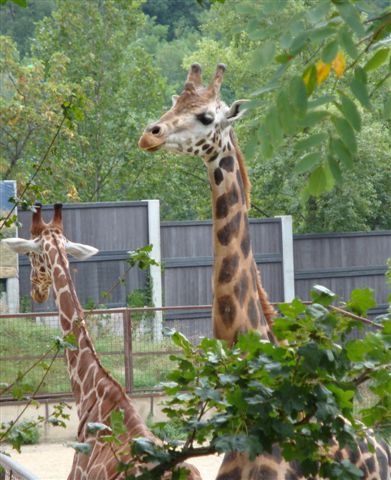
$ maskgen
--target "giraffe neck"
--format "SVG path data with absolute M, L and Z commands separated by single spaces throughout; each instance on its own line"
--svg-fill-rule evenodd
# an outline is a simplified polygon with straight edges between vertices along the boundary
M 78 436 L 80 440 L 84 440 L 87 434 L 85 428 L 87 421 L 99 421 L 103 423 L 108 422 L 111 411 L 117 408 L 122 408 L 125 412 L 130 437 L 141 435 L 150 436 L 150 432 L 146 428 L 144 423 L 134 408 L 122 387 L 109 373 L 102 365 L 92 342 L 84 320 L 84 313 L 77 296 L 69 270 L 69 264 L 66 256 L 58 246 L 56 241 L 56 248 L 51 257 L 52 265 L 53 289 L 59 311 L 59 319 L 64 335 L 72 334 L 75 338 L 77 349 L 66 349 L 66 357 L 68 370 L 80 420 Z
M 212 193 L 214 266 L 213 267 L 213 329 L 215 338 L 226 340 L 229 344 L 235 343 L 238 334 L 251 330 L 258 330 L 264 338 L 269 339 L 273 338 L 264 314 L 260 299 L 260 286 L 258 273 L 251 245 L 248 218 L 247 196 L 243 181 L 242 169 L 238 157 L 239 153 L 232 140 L 231 134 L 217 142 L 220 150 L 203 159 L 207 166 Z

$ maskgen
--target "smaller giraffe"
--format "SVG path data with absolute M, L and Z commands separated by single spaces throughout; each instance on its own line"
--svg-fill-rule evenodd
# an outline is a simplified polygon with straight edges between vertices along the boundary
M 60 324 L 64 335 L 73 334 L 76 340 L 77 349 L 67 349 L 65 355 L 73 393 L 77 407 L 79 422 L 77 438 L 79 442 L 90 444 L 91 451 L 90 455 L 75 452 L 72 468 L 67 480 L 119 480 L 125 478 L 125 473 L 118 473 L 118 458 L 125 462 L 130 462 L 129 444 L 135 437 L 145 437 L 154 442 L 160 442 L 148 429 L 122 387 L 102 365 L 89 335 L 84 318 L 84 313 L 78 300 L 69 269 L 67 252 L 79 259 L 85 259 L 97 253 L 97 249 L 90 246 L 71 242 L 65 238 L 63 231 L 62 214 L 62 207 L 59 203 L 54 206 L 54 215 L 52 221 L 48 224 L 43 221 L 41 215 L 41 205 L 38 204 L 32 220 L 31 239 L 11 238 L 2 240 L 15 252 L 29 255 L 32 268 L 31 272 L 32 298 L 39 303 L 46 301 L 52 286 L 59 311 Z M 111 414 L 114 410 L 123 410 L 126 433 L 121 436 L 121 446 L 115 449 L 111 444 L 101 441 L 99 437 L 88 432 L 87 423 L 102 423 L 109 426 Z M 202 480 L 194 466 L 186 464 L 189 473 L 188 480 Z M 169 474 L 164 478 L 171 478 Z

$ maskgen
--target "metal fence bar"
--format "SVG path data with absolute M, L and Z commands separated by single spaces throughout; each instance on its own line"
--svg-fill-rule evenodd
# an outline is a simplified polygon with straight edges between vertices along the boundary
M 125 389 L 127 393 L 132 393 L 133 387 L 133 375 L 132 352 L 132 334 L 131 315 L 129 310 L 126 310 L 123 314 L 124 343 L 124 358 L 125 380 Z
M 37 476 L 17 462 L 10 457 L 6 455 L 0 453 L 0 464 L 5 471 L 5 473 L 0 471 L 0 479 L 3 480 L 41 480 Z

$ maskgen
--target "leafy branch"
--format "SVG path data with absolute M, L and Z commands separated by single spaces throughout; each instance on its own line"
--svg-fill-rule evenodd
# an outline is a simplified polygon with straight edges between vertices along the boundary
M 12 389 L 14 397 L 18 399 L 25 398 L 28 400 L 15 419 L 11 421 L 8 425 L 4 424 L 0 424 L 0 443 L 6 440 L 10 441 L 13 447 L 19 452 L 23 439 L 23 432 L 37 426 L 45 421 L 45 418 L 40 415 L 36 421 L 29 421 L 22 425 L 18 424 L 19 421 L 30 406 L 37 403 L 35 397 L 45 382 L 46 378 L 59 355 L 62 350 L 62 345 L 57 339 L 53 346 L 46 352 L 32 365 L 24 372 L 19 375 L 16 381 L 4 388 L 0 393 L 2 395 Z M 50 360 L 49 364 L 44 366 L 44 373 L 41 379 L 33 391 L 27 396 L 24 395 L 30 392 L 30 385 L 24 384 L 20 384 L 21 381 L 31 370 L 39 365 L 42 366 L 42 362 L 55 348 L 55 352 Z M 66 427 L 64 420 L 69 419 L 69 415 L 64 413 L 64 408 L 68 406 L 63 402 L 54 406 L 54 412 L 49 422 L 56 426 Z M 17 429 L 17 434 L 12 433 Z
M 217 339 L 203 339 L 199 345 L 194 345 L 178 332 L 171 332 L 172 341 L 183 353 L 169 357 L 176 365 L 162 386 L 168 398 L 163 410 L 170 421 L 176 421 L 186 438 L 184 443 L 162 436 L 162 445 L 157 445 L 145 438 L 135 439 L 130 446 L 132 463 L 119 466 L 129 480 L 136 478 L 129 473 L 135 461 L 145 466 L 140 478 L 147 480 L 161 478 L 166 471 L 176 471 L 179 479 L 184 470 L 181 462 L 195 456 L 213 453 L 244 452 L 252 459 L 261 454 L 270 452 L 277 445 L 286 461 L 299 460 L 305 476 L 322 476 L 335 480 L 341 478 L 357 480 L 362 473 L 349 461 L 338 462 L 329 456 L 327 446 L 335 442 L 354 451 L 359 440 L 372 444 L 366 428 L 373 428 L 387 438 L 391 435 L 391 396 L 389 391 L 391 355 L 390 342 L 391 318 L 384 319 L 381 330 L 372 328 L 359 338 L 351 338 L 352 331 L 363 326 L 362 317 L 372 305 L 373 295 L 367 289 L 355 290 L 346 305 L 362 315 L 347 313 L 328 308 L 337 296 L 325 287 L 317 286 L 312 293 L 314 302 L 308 306 L 296 298 L 292 303 L 280 305 L 281 316 L 274 321 L 274 332 L 278 339 L 289 342 L 276 345 L 261 341 L 256 331 L 240 336 L 233 350 Z M 357 386 L 364 384 L 374 396 L 371 406 L 357 404 Z M 159 422 L 157 431 L 163 431 L 164 422 Z M 152 469 L 150 463 L 157 463 Z

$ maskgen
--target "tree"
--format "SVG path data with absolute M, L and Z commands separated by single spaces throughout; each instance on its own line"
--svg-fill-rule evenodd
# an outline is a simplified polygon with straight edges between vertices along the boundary
M 28 56 L 30 52 L 30 46 L 34 32 L 34 26 L 35 22 L 50 14 L 55 6 L 55 0 L 43 0 L 32 2 L 25 1 L 26 5 L 23 5 L 24 1 L 4 2 L 4 0 L 0 2 L 0 16 L 2 20 L 0 23 L 0 35 L 10 36 L 14 39 L 18 46 L 21 56 Z
M 39 62 L 41 70 L 41 81 L 47 82 L 53 70 L 57 68 L 56 59 L 64 59 L 66 66 L 56 80 L 78 87 L 73 101 L 82 104 L 73 124 L 72 139 L 66 142 L 58 142 L 48 170 L 41 170 L 40 183 L 46 192 L 43 200 L 96 200 L 145 198 L 138 179 L 146 173 L 145 165 L 140 161 L 136 144 L 141 124 L 146 124 L 151 110 L 161 103 L 165 87 L 163 80 L 152 66 L 151 58 L 139 44 L 136 38 L 137 29 L 143 25 L 144 17 L 137 3 L 107 1 L 103 2 L 89 2 L 85 6 L 76 1 L 59 4 L 50 17 L 43 19 L 37 26 L 32 63 Z M 31 153 L 25 149 L 25 155 L 20 162 L 19 175 L 29 174 Z M 17 117 L 9 127 L 13 136 L 19 126 Z M 6 157 L 10 162 L 8 151 Z
M 365 158 L 369 152 L 379 151 L 379 143 L 389 150 L 389 129 L 391 101 L 387 83 L 389 79 L 389 38 L 391 15 L 384 2 L 371 2 L 370 6 L 347 1 L 297 2 L 293 1 L 257 3 L 245 0 L 238 3 L 227 1 L 212 6 L 202 27 L 204 38 L 198 50 L 184 60 L 187 65 L 196 60 L 212 63 L 220 61 L 226 62 L 229 68 L 224 95 L 229 101 L 233 91 L 236 97 L 248 96 L 251 91 L 250 118 L 239 127 L 239 133 L 245 148 L 250 168 L 256 179 L 253 190 L 253 204 L 268 215 L 292 213 L 295 217 L 295 225 L 302 231 L 324 231 L 330 229 L 367 229 L 376 227 L 382 210 L 380 202 L 389 202 L 374 177 L 389 178 L 388 155 L 376 159 L 376 169 Z M 338 207 L 330 220 L 323 207 L 326 203 L 320 196 L 326 193 Z M 344 216 L 343 207 L 346 197 L 353 203 L 353 215 Z M 364 182 L 352 180 L 362 177 L 363 164 L 373 173 Z M 373 125 L 378 126 L 377 135 L 371 137 L 366 134 L 368 127 L 374 132 Z M 387 214 L 380 228 L 390 228 L 390 219 Z M 345 217 L 343 222 L 334 221 L 336 217 Z M 224 29 L 219 20 L 224 16 Z M 363 210 L 362 199 L 368 203 Z
M 199 23 L 199 18 L 203 11 L 199 1 L 195 0 L 189 0 L 185 2 L 181 0 L 147 0 L 142 7 L 144 13 L 156 19 L 157 23 L 168 26 L 167 33 L 167 40 L 171 41 L 182 36 L 184 30 L 190 27 L 193 28 L 197 28 Z M 202 5 L 207 8 L 209 7 L 209 2 L 207 2 Z
M 69 60 L 66 56 L 60 53 L 56 53 L 49 59 L 47 73 L 42 62 L 35 60 L 25 63 L 21 62 L 15 45 L 9 37 L 1 37 L 2 48 L 0 59 L 0 73 L 2 81 L 2 93 L 0 107 L 1 128 L 2 134 L 0 160 L 0 168 L 3 179 L 12 178 L 18 180 L 21 190 L 29 178 L 44 151 L 63 120 L 64 116 L 65 102 L 69 103 L 76 97 L 81 98 L 82 92 L 80 86 L 67 80 L 66 76 Z M 62 143 L 66 146 L 71 138 L 76 136 L 69 123 L 62 131 Z M 50 176 L 52 163 L 45 164 L 46 176 Z M 33 195 L 38 193 L 33 187 L 30 193 Z M 44 191 L 44 181 L 39 190 Z
M 214 453 L 245 452 L 252 460 L 259 454 L 270 453 L 278 443 L 282 457 L 300 462 L 303 474 L 307 478 L 318 476 L 332 480 L 347 479 L 356 480 L 362 476 L 362 471 L 349 460 L 339 459 L 327 451 L 327 446 L 334 437 L 342 447 L 357 449 L 357 442 L 366 438 L 366 427 L 372 428 L 386 439 L 390 434 L 391 395 L 389 390 L 391 353 L 390 346 L 391 318 L 384 319 L 382 326 L 372 324 L 372 329 L 360 338 L 351 339 L 351 329 L 362 329 L 364 318 L 359 318 L 374 304 L 373 293 L 367 289 L 355 290 L 347 303 L 347 312 L 331 305 L 336 299 L 336 294 L 321 286 L 315 286 L 312 292 L 313 304 L 305 305 L 297 299 L 289 304 L 280 305 L 281 315 L 275 320 L 273 329 L 278 339 L 288 342 L 277 345 L 261 341 L 257 333 L 252 331 L 240 336 L 233 349 L 218 340 L 205 338 L 196 346 L 178 332 L 171 332 L 173 342 L 182 353 L 170 356 L 176 366 L 162 385 L 168 397 L 163 410 L 168 416 L 169 422 L 161 422 L 154 426 L 163 441 L 159 446 L 144 438 L 138 438 L 129 446 L 135 459 L 156 466 L 151 470 L 145 469 L 137 478 L 152 480 L 162 478 L 165 471 L 176 471 L 176 478 L 183 478 L 176 468 L 179 463 L 192 457 Z M 107 426 L 91 424 L 86 427 L 105 441 L 119 442 L 121 421 L 115 426 L 106 436 Z M 359 389 L 364 383 L 373 395 L 371 404 L 361 405 L 359 399 Z M 167 435 L 170 420 L 180 429 L 186 439 L 183 443 Z M 120 463 L 119 468 L 129 480 L 136 478 L 129 473 L 133 463 Z M 117 421 L 122 412 L 115 412 Z

